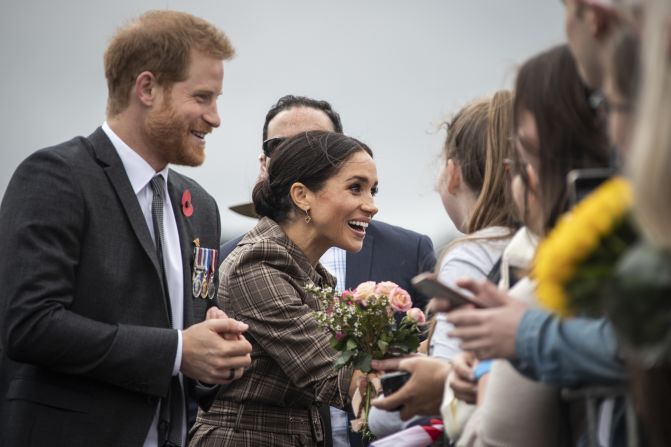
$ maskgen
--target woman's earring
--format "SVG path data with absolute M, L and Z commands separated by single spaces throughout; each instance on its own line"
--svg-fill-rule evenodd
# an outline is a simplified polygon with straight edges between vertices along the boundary
M 304 219 L 306 223 L 310 223 L 312 219 L 309 213 L 309 209 L 305 209 L 304 211 L 305 213 L 305 217 Z

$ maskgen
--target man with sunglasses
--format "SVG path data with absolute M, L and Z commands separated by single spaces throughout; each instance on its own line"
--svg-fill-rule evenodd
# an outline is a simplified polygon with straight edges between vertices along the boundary
M 436 258 L 432 243 L 428 237 L 402 228 L 373 220 L 367 228 L 362 250 L 357 253 L 348 253 L 337 247 L 330 248 L 320 260 L 321 264 L 337 278 L 336 288 L 341 291 L 345 289 L 354 288 L 363 281 L 394 281 L 412 294 L 414 306 L 424 308 L 429 299 L 412 288 L 410 279 L 417 274 L 435 268 Z M 285 139 L 305 131 L 320 130 L 342 133 L 343 129 L 339 114 L 333 110 L 328 102 L 301 96 L 286 95 L 278 100 L 267 113 L 263 128 L 263 151 L 259 156 L 259 180 L 267 175 L 267 167 L 274 152 Z M 330 408 L 333 446 L 348 446 L 347 417 L 345 413 L 335 408 Z M 241 236 L 222 245 L 220 251 L 222 261 L 235 248 L 242 238 Z M 351 445 L 360 445 L 360 438 L 350 437 Z M 321 417 L 328 424 L 328 417 Z M 403 263 L 396 260 L 405 259 Z

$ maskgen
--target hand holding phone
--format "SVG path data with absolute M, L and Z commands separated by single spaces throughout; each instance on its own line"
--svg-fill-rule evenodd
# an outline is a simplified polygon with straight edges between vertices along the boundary
M 380 379 L 381 384 L 383 392 L 385 397 L 395 393 L 399 389 L 408 381 L 410 377 L 410 373 L 406 371 L 396 371 L 384 374 Z M 391 410 L 392 411 L 399 411 L 401 407 Z
M 438 299 L 444 299 L 450 301 L 450 308 L 456 308 L 469 303 L 477 308 L 482 308 L 487 307 L 474 299 L 448 286 L 437 279 L 435 274 L 431 272 L 424 272 L 412 278 L 411 282 L 414 287 L 425 295 Z

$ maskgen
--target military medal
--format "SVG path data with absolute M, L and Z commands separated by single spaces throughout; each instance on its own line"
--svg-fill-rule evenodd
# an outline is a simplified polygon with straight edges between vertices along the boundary
M 202 277 L 204 257 L 204 249 L 200 247 L 200 243 L 198 238 L 194 240 L 194 261 L 192 279 L 192 290 L 194 298 L 200 297 L 202 290 Z
M 215 276 L 217 272 L 218 258 L 218 251 L 213 249 L 213 258 L 210 275 L 208 287 L 208 298 L 213 299 L 216 293 L 215 282 Z
M 201 283 L 199 280 L 198 276 L 198 271 L 194 270 L 192 277 L 192 288 L 193 296 L 197 298 L 200 294 Z
M 204 261 L 202 265 L 202 271 L 201 276 L 202 280 L 200 297 L 203 299 L 206 299 L 208 295 L 208 276 L 209 264 L 211 256 L 211 249 L 203 249 L 204 255 Z
M 194 239 L 194 258 L 192 280 L 192 290 L 194 298 L 213 299 L 216 293 L 215 280 L 214 276 L 216 272 L 217 266 L 218 250 L 201 247 L 199 239 Z

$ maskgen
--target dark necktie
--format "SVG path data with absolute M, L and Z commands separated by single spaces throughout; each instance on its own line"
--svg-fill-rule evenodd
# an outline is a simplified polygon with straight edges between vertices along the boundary
M 159 416 L 158 431 L 159 446 L 181 446 L 182 413 L 184 406 L 182 389 L 178 376 L 172 376 L 169 394 L 161 400 Z M 152 207 L 152 217 L 154 233 L 154 237 L 161 274 L 162 284 L 166 305 L 171 327 L 173 322 L 163 254 L 163 248 L 165 244 L 165 239 L 163 221 L 164 193 L 164 179 L 160 174 L 151 179 L 151 187 L 153 192 Z

